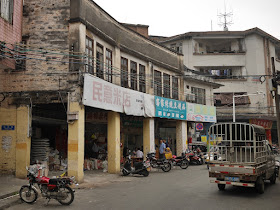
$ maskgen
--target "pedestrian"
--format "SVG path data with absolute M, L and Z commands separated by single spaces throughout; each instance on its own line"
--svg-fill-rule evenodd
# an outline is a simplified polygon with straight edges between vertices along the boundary
M 140 149 L 139 147 L 136 152 L 136 158 L 143 158 L 143 153 Z
M 165 159 L 165 152 L 166 146 L 164 142 L 162 141 L 164 140 L 160 140 L 159 153 L 159 159 Z
M 96 141 L 95 139 L 92 147 L 93 154 L 93 158 L 97 159 L 98 157 L 99 152 L 99 148 L 96 142 Z

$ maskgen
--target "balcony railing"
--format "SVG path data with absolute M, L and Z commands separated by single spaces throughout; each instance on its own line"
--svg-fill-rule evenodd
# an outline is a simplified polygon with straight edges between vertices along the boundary
M 207 51 L 205 52 L 193 52 L 193 55 L 243 55 L 247 53 L 244 51 Z

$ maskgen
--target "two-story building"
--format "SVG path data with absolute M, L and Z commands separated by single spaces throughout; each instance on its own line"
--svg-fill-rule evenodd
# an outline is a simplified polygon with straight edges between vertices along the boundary
M 25 157 L 16 165 L 7 164 L 6 168 L 15 172 L 18 177 L 24 177 L 26 173 L 25 166 L 34 163 L 38 160 L 43 161 L 49 158 L 50 167 L 60 162 L 68 165 L 68 174 L 76 176 L 77 181 L 83 181 L 84 159 L 92 156 L 92 142 L 97 142 L 100 150 L 99 155 L 108 159 L 108 173 L 116 173 L 120 172 L 120 163 L 123 148 L 143 147 L 144 154 L 154 151 L 159 139 L 172 138 L 173 151 L 180 154 L 187 149 L 188 121 L 197 122 L 216 122 L 216 109 L 208 98 L 212 97 L 212 89 L 220 86 L 211 79 L 195 77 L 194 80 L 183 63 L 183 55 L 161 45 L 134 31 L 133 25 L 119 23 L 105 11 L 91 0 L 57 0 L 51 4 L 47 1 L 40 0 L 35 2 L 31 0 L 25 0 L 23 14 L 23 42 L 16 50 L 8 52 L 17 55 L 17 60 L 22 61 L 17 71 L 11 74 L 11 70 L 2 71 L 0 79 L 5 82 L 0 84 L 1 93 L 6 97 L 1 103 L 1 117 L 8 111 L 20 119 L 21 123 L 15 119 L 1 119 L 1 124 L 9 125 L 15 129 L 7 131 L 7 135 L 15 134 L 12 145 L 16 154 L 20 154 Z M 195 95 L 200 95 L 201 99 L 186 103 L 186 96 L 196 84 Z M 17 112 L 19 106 L 23 112 Z M 52 155 L 48 155 L 48 150 Z
M 258 28 L 254 28 L 244 31 L 219 31 L 197 32 L 191 32 L 170 37 L 152 37 L 162 44 L 184 54 L 184 65 L 214 79 L 218 83 L 223 84 L 223 86 L 214 90 L 214 101 L 217 108 L 217 121 L 233 121 L 233 95 L 235 100 L 235 113 L 236 121 L 242 121 L 254 123 L 264 126 L 267 130 L 267 134 L 268 138 L 277 141 L 275 103 L 270 91 L 269 82 L 272 77 L 273 71 L 273 63 L 274 61 L 276 71 L 280 71 L 280 63 L 279 59 L 280 53 L 280 41 L 276 38 Z
M 21 117 L 23 111 L 23 107 L 17 107 L 13 106 L 13 111 L 6 109 L 7 106 L 3 104 L 8 94 L 3 92 L 10 92 L 3 89 L 2 83 L 3 84 L 9 83 L 4 75 L 8 74 L 13 75 L 17 71 L 18 67 L 17 56 L 10 52 L 16 48 L 15 44 L 21 42 L 22 38 L 22 7 L 23 3 L 22 0 L 8 0 L 6 1 L 1 1 L 0 4 L 0 79 L 1 86 L 0 91 L 0 120 L 1 124 L 0 131 L 0 139 L 1 143 L 0 156 L 0 169 L 1 173 L 8 173 L 11 168 L 15 168 L 17 164 L 21 164 L 21 161 L 29 157 L 22 156 L 20 152 L 16 154 L 16 140 L 15 121 L 19 127 L 24 126 Z M 18 112 L 18 115 L 14 114 Z M 19 147 L 24 145 L 19 145 Z

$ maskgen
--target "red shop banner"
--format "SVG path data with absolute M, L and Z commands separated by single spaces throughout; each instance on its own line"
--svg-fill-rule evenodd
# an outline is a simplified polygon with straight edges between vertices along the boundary
M 253 124 L 261 126 L 265 128 L 266 129 L 271 129 L 272 127 L 273 121 L 260 119 L 250 119 L 250 124 Z

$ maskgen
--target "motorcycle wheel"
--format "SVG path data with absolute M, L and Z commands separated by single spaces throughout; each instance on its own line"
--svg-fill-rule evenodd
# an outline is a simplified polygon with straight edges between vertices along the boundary
M 130 174 L 124 169 L 122 169 L 123 176 L 126 176 Z
M 183 160 L 180 166 L 182 169 L 187 169 L 189 165 L 189 162 L 187 160 Z
M 64 187 L 59 188 L 59 192 L 57 192 L 63 194 L 63 198 L 59 198 L 57 199 L 59 203 L 61 203 L 63 205 L 69 205 L 73 202 L 74 198 L 74 194 L 73 190 L 69 187 L 66 186 Z
M 38 195 L 37 191 L 28 185 L 23 185 L 25 186 L 22 186 L 19 192 L 20 198 L 23 201 L 30 204 L 36 201 L 38 197 Z
M 169 162 L 165 162 L 163 167 L 160 168 L 165 172 L 169 172 L 171 169 L 171 164 Z
M 140 173 L 145 177 L 147 177 L 149 175 L 149 171 L 147 171 L 147 169 L 144 170 Z

